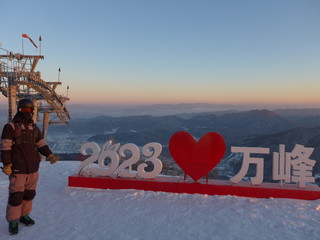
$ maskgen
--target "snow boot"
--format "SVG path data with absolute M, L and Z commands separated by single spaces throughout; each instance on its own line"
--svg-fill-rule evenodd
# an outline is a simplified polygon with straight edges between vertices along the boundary
M 16 221 L 12 221 L 10 222 L 9 223 L 9 231 L 10 235 L 18 234 L 19 230 L 18 226 L 18 222 Z
M 35 224 L 35 221 L 29 217 L 28 213 L 27 215 L 21 217 L 19 221 L 21 223 L 25 224 L 26 226 L 30 226 Z

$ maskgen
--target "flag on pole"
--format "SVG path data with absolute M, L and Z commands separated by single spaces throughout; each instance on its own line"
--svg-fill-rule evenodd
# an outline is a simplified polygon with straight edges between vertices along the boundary
M 26 34 L 22 34 L 23 39 L 24 38 L 28 38 L 33 45 L 37 48 L 39 48 L 37 46 L 30 37 Z

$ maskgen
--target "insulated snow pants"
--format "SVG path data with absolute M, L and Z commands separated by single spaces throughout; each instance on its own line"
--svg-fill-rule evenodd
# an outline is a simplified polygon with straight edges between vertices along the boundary
M 31 174 L 16 174 L 14 178 L 13 176 L 9 177 L 9 197 L 7 206 L 6 217 L 7 221 L 9 222 L 20 219 L 20 217 L 30 213 L 32 210 L 32 201 L 36 194 L 36 188 L 40 173 L 36 172 Z

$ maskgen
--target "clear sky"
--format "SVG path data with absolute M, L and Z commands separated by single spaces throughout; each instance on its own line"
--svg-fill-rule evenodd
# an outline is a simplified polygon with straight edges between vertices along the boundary
M 219 0 L 90 0 L 54 0 L 20 0 L 10 1 L 0 0 L 1 17 L 0 40 L 3 48 L 16 52 L 21 52 L 21 33 L 28 34 L 38 45 L 38 36 L 42 36 L 42 52 L 46 59 L 38 65 L 45 81 L 56 81 L 60 66 L 62 86 L 57 91 L 66 95 L 66 85 L 70 86 L 69 95 L 72 103 L 97 103 L 122 104 L 135 103 L 140 104 L 196 102 L 245 104 L 249 103 L 274 104 L 307 104 L 320 106 L 320 0 Z M 35 48 L 25 39 L 25 54 L 36 54 Z

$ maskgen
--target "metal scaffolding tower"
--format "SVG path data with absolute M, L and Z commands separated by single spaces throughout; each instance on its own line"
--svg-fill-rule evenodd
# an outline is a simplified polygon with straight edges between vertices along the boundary
M 4 50 L 7 54 L 0 55 L 0 90 L 3 95 L 8 98 L 8 120 L 11 121 L 17 110 L 17 101 L 24 98 L 33 100 L 35 105 L 34 122 L 38 122 L 43 121 L 43 126 L 42 133 L 45 139 L 46 139 L 48 127 L 49 124 L 68 124 L 71 117 L 65 105 L 65 102 L 70 99 L 56 93 L 56 87 L 62 83 L 60 82 L 47 82 L 42 79 L 40 71 L 35 71 L 39 60 L 44 59 L 44 56 L 38 55 L 33 55 L 15 54 L 0 47 L 0 50 Z

